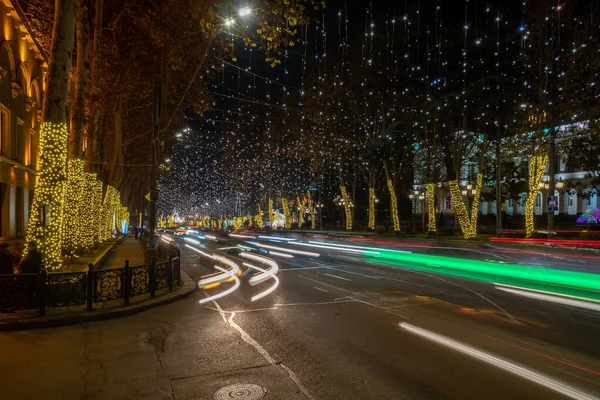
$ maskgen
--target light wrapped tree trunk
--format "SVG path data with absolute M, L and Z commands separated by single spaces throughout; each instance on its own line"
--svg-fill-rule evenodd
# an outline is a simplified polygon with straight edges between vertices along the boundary
M 341 185 L 340 190 L 341 188 L 342 200 L 343 198 L 346 220 L 346 230 L 351 231 L 353 226 L 352 214 L 350 204 L 349 197 L 347 193 L 346 187 L 343 185 Z
M 526 236 L 529 237 L 535 232 L 534 213 L 535 199 L 537 195 L 539 184 L 541 181 L 548 162 L 548 155 L 537 155 L 531 157 L 529 170 L 528 191 L 526 202 Z
M 427 183 L 426 186 L 427 194 L 428 216 L 428 230 L 427 228 L 428 233 L 437 233 L 436 218 L 435 195 L 435 183 Z
M 368 228 L 373 229 L 374 229 L 375 225 L 375 188 L 371 187 L 369 187 L 369 217 Z
M 52 47 L 43 109 L 44 119 L 40 133 L 40 172 L 35 188 L 30 222 L 27 235 L 27 241 L 36 241 L 44 262 L 49 269 L 59 269 L 62 263 L 61 233 L 63 218 L 64 185 L 67 175 L 68 130 L 67 119 L 68 87 L 74 40 L 75 20 L 75 7 L 74 0 L 56 0 Z
M 462 232 L 465 239 L 475 239 L 477 235 L 477 225 L 479 209 L 479 201 L 481 193 L 482 183 L 482 175 L 480 172 L 477 176 L 476 189 L 470 217 L 460 191 L 460 187 L 458 181 L 450 181 L 449 185 L 455 208 L 456 217 L 460 223 Z

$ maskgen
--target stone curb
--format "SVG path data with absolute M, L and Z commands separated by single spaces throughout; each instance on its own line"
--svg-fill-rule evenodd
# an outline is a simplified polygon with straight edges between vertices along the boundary
M 4 322 L 0 322 L 0 331 L 5 331 L 48 328 L 116 318 L 120 318 L 136 314 L 152 308 L 172 303 L 187 296 L 196 289 L 196 284 L 182 269 L 181 276 L 183 285 L 177 290 L 155 298 L 134 305 L 126 306 L 105 310 L 91 311 L 92 312 L 83 311 L 74 315 L 65 314 L 47 317 L 30 318 Z

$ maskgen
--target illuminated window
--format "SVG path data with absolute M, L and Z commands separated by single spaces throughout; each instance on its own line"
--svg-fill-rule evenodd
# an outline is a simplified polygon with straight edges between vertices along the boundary
M 573 195 L 569 195 L 568 200 L 568 206 L 571 207 L 572 207 L 574 203 L 574 199 Z
M 540 193 L 538 193 L 536 197 L 535 203 L 535 207 L 541 207 L 542 205 L 542 194 Z

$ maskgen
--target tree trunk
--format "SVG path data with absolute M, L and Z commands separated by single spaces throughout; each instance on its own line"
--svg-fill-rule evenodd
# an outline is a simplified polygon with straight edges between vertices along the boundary
M 77 40 L 77 68 L 75 94 L 74 106 L 71 114 L 71 128 L 69 144 L 69 154 L 75 158 L 82 158 L 83 152 L 82 144 L 83 140 L 85 123 L 86 104 L 88 88 L 88 78 L 89 62 L 88 58 L 89 38 L 88 9 L 88 0 L 77 0 L 76 34 Z
M 98 140 L 100 117 L 100 111 L 99 102 L 101 86 L 100 76 L 102 39 L 103 19 L 103 0 L 95 0 L 94 7 L 95 14 L 94 19 L 94 33 L 91 68 L 91 89 L 89 99 L 89 103 L 87 123 L 86 154 L 86 165 L 87 171 L 91 171 L 95 170 L 93 162 L 97 159 L 98 149 Z
M 351 231 L 353 226 L 352 213 L 350 207 L 350 202 L 349 198 L 341 170 L 339 171 L 340 183 L 340 188 L 343 202 L 345 218 L 345 224 L 346 230 Z
M 376 195 L 375 190 L 375 179 L 376 171 L 371 167 L 368 172 L 369 174 L 369 180 L 368 184 L 369 188 L 369 212 L 368 219 L 369 217 L 368 228 L 371 229 L 375 229 L 375 199 Z
M 401 229 L 400 222 L 398 214 L 398 203 L 396 194 L 395 189 L 392 178 L 390 175 L 389 169 L 386 161 L 384 160 L 383 164 L 386 177 L 387 184 L 388 190 L 390 194 L 390 211 L 392 219 L 394 230 L 395 232 L 399 232 Z
M 112 154 L 110 158 L 109 175 L 109 183 L 115 187 L 118 187 L 117 173 L 120 169 L 123 146 L 122 117 L 122 99 L 121 95 L 118 95 L 116 110 L 114 117 L 114 138 L 112 142 Z
M 38 242 L 38 249 L 42 253 L 44 262 L 49 269 L 59 269 L 62 262 L 61 236 L 64 190 L 64 184 L 67 173 L 68 122 L 67 118 L 69 77 L 72 60 L 75 22 L 75 7 L 74 0 L 56 0 L 52 47 L 43 109 L 44 119 L 40 134 L 41 141 L 40 156 L 40 175 L 36 184 L 27 239 Z

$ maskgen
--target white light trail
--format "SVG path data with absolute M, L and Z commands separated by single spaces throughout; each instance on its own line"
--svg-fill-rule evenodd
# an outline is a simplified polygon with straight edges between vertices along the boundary
M 224 281 L 231 278 L 233 276 L 237 276 L 241 273 L 238 265 L 232 261 L 224 257 L 217 255 L 213 255 L 212 258 L 217 261 L 221 262 L 226 265 L 227 265 L 232 269 L 226 270 L 225 269 L 226 273 L 215 274 L 199 280 L 198 283 L 198 287 L 201 288 L 208 285 Z M 215 265 L 215 269 L 224 270 L 220 267 Z
M 544 375 L 519 365 L 487 353 L 444 336 L 418 327 L 404 322 L 398 324 L 404 330 L 438 344 L 442 345 L 511 373 L 538 384 L 559 393 L 576 400 L 594 400 L 596 398 L 573 387 Z
M 288 238 L 284 237 L 272 236 L 259 235 L 258 238 L 261 239 L 271 240 L 288 241 L 294 241 L 298 239 L 294 238 Z
M 271 251 L 270 249 L 269 254 L 286 258 L 294 258 L 294 256 L 290 254 L 280 253 L 281 252 Z
M 200 250 L 199 249 L 187 244 L 185 246 L 203 255 L 212 259 L 214 258 L 213 255 L 210 254 Z
M 240 280 L 232 272 L 232 270 L 227 270 L 218 266 L 214 267 L 224 273 L 219 275 L 226 275 L 228 279 L 234 279 L 234 285 L 230 288 L 224 291 L 214 295 L 205 298 L 200 300 L 198 304 L 201 304 L 221 298 L 226 296 L 232 293 L 238 289 L 240 285 Z
M 252 297 L 251 300 L 253 302 L 266 296 L 273 292 L 277 288 L 279 284 L 279 280 L 273 272 L 273 268 L 270 270 L 265 270 L 248 263 L 243 264 L 248 267 L 259 271 L 261 274 L 254 277 L 253 278 L 265 275 L 269 275 L 267 279 L 272 278 L 275 282 L 273 285 L 264 291 Z M 253 283 L 255 284 L 259 282 Z M 252 281 L 251 283 L 252 286 Z
M 217 240 L 216 236 L 209 235 L 205 235 L 206 238 L 211 239 L 216 241 Z
M 250 239 L 255 239 L 256 237 L 251 235 L 247 235 L 239 234 L 229 233 L 228 236 L 237 238 Z
M 162 240 L 167 243 L 172 243 L 173 239 L 170 238 L 166 236 L 162 235 L 161 236 L 161 240 Z
M 258 284 L 267 280 L 272 276 L 276 275 L 279 270 L 279 266 L 275 261 L 268 258 L 249 253 L 241 253 L 242 257 L 251 259 L 257 261 L 259 261 L 270 266 L 270 270 L 264 270 L 265 273 L 254 276 L 249 280 L 250 285 L 254 286 L 254 285 Z
M 588 299 L 576 296 L 566 295 L 540 290 L 520 288 L 516 289 L 514 286 L 497 284 L 496 289 L 506 292 L 525 297 L 549 302 L 558 303 L 563 305 L 587 309 L 596 311 L 600 311 L 600 303 L 592 299 Z
M 327 243 L 314 241 L 309 241 L 309 243 L 314 244 L 328 245 L 329 246 L 344 248 L 349 248 L 366 250 L 377 251 L 381 251 L 401 253 L 409 254 L 413 253 L 410 251 L 400 250 L 380 248 L 368 247 L 349 245 L 331 243 Z
M 189 242 L 193 244 L 200 245 L 200 242 L 197 240 L 187 237 L 183 239 L 185 240 L 183 241 Z
M 308 252 L 290 249 L 274 246 L 262 244 L 257 242 L 252 242 L 248 241 L 246 242 L 257 246 L 275 250 L 278 251 L 282 251 L 291 253 L 296 254 L 305 255 L 314 257 L 318 257 L 321 255 L 318 253 Z
M 327 244 L 318 244 L 320 245 L 309 243 L 298 242 L 294 242 L 290 244 L 292 244 L 305 246 L 318 248 L 322 248 L 331 250 L 344 251 L 354 253 L 368 253 L 377 255 L 381 254 L 378 252 L 371 251 L 365 250 L 359 250 L 348 248 L 343 248 L 333 247 Z

